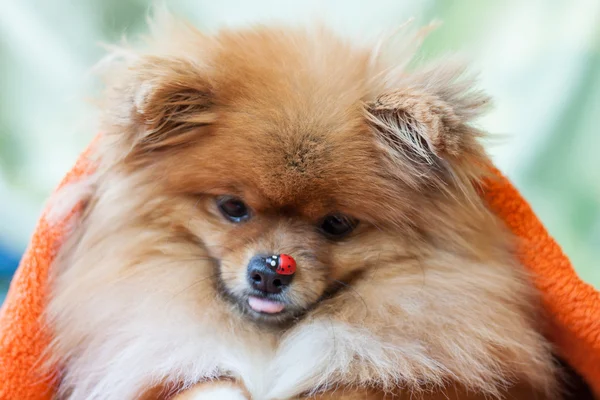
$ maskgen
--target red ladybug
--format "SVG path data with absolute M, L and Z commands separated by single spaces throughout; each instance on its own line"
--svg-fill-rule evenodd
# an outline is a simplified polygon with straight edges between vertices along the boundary
M 278 261 L 277 265 L 276 272 L 281 275 L 293 275 L 296 271 L 296 263 L 293 257 L 289 255 L 285 254 L 280 254 L 277 261 Z

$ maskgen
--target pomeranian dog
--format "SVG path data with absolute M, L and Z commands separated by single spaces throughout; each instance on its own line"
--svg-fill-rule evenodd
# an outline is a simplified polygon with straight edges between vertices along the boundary
M 483 133 L 470 123 L 488 107 L 489 99 L 477 89 L 461 64 L 448 60 L 414 69 L 408 67 L 420 42 L 420 33 L 408 33 L 377 46 L 354 45 L 323 28 L 307 29 L 258 27 L 204 35 L 183 22 L 168 19 L 155 27 L 153 37 L 142 50 L 116 49 L 105 64 L 106 91 L 101 100 L 101 136 L 95 149 L 96 171 L 89 179 L 65 190 L 64 200 L 83 202 L 84 208 L 65 240 L 54 265 L 47 315 L 54 340 L 48 351 L 60 369 L 60 399 L 383 399 L 482 399 L 496 396 L 518 399 L 553 398 L 556 392 L 556 370 L 535 291 L 513 252 L 514 239 L 480 199 L 479 190 L 490 163 L 479 141 Z

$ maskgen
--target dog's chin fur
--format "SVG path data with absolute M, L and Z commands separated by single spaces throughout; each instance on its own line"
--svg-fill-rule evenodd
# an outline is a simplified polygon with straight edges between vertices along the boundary
M 555 373 L 549 345 L 543 336 L 536 294 L 512 252 L 512 239 L 479 199 L 477 190 L 488 160 L 477 140 L 482 133 L 468 124 L 486 105 L 486 97 L 472 90 L 463 68 L 449 61 L 412 72 L 406 69 L 419 35 L 406 34 L 404 51 L 391 66 L 384 53 L 351 46 L 323 29 L 307 30 L 258 28 L 206 37 L 187 25 L 166 21 L 147 51 L 115 50 L 108 63 L 102 136 L 97 148 L 98 166 L 76 199 L 77 186 L 66 189 L 66 197 L 86 204 L 54 263 L 47 319 L 55 337 L 49 352 L 61 370 L 61 394 L 71 399 L 130 399 L 157 385 L 185 387 L 207 379 L 229 377 L 240 381 L 256 399 L 284 399 L 327 388 L 345 386 L 416 391 L 454 385 L 495 396 L 516 382 L 546 393 L 555 390 Z M 246 263 L 256 251 L 287 252 L 298 260 L 298 271 L 287 297 L 290 314 L 268 320 L 246 311 L 235 299 L 244 299 Z M 338 243 L 323 238 L 313 226 L 323 215 L 342 210 L 361 221 L 356 232 Z M 215 208 L 214 195 L 233 194 L 244 199 L 254 211 L 253 220 L 237 225 L 226 222 Z

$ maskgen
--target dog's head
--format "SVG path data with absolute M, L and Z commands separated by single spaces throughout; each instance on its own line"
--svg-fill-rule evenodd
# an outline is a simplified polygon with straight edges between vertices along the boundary
M 299 30 L 258 28 L 205 36 L 191 29 L 179 30 L 178 38 L 166 38 L 171 47 L 157 46 L 147 53 L 128 55 L 124 68 L 110 77 L 107 133 L 118 142 L 116 162 L 125 172 L 142 176 L 152 184 L 157 198 L 164 198 L 170 213 L 179 213 L 182 218 L 169 221 L 174 232 L 183 232 L 193 245 L 204 246 L 216 265 L 215 283 L 222 294 L 249 315 L 263 321 L 286 321 L 304 312 L 372 266 L 406 257 L 416 257 L 429 243 L 481 256 L 486 247 L 477 233 L 481 220 L 472 216 L 482 210 L 473 185 L 486 158 L 476 139 L 480 132 L 466 124 L 484 108 L 488 99 L 470 89 L 471 82 L 462 78 L 463 70 L 450 65 L 409 73 L 401 66 L 390 68 L 375 51 L 353 46 L 322 30 L 310 33 Z

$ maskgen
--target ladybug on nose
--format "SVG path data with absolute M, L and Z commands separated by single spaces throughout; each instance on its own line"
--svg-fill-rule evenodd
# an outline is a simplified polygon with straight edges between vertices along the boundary
M 273 269 L 275 269 L 275 272 L 280 275 L 293 275 L 296 271 L 296 262 L 292 256 L 285 254 L 281 254 L 277 255 L 273 255 L 269 258 L 266 259 L 267 264 Z

